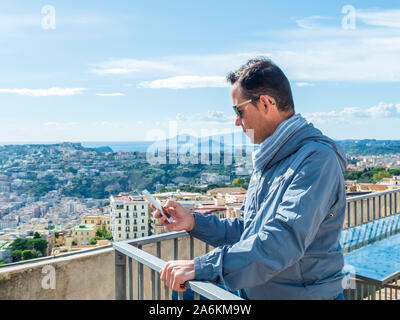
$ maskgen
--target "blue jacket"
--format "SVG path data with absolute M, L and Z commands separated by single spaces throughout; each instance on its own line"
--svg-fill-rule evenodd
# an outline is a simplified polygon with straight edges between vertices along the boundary
M 342 149 L 310 124 L 298 113 L 279 125 L 274 134 L 261 143 L 260 147 L 253 155 L 253 172 L 242 208 L 242 215 L 238 218 L 219 219 L 214 215 L 206 215 L 195 213 L 195 227 L 189 234 L 217 248 L 205 255 L 195 258 L 195 279 L 209 281 L 224 285 L 231 290 L 243 289 L 248 299 L 333 299 L 343 291 L 342 287 L 344 260 L 340 240 L 340 235 L 344 220 L 346 200 L 345 187 L 343 174 L 346 167 L 346 161 Z

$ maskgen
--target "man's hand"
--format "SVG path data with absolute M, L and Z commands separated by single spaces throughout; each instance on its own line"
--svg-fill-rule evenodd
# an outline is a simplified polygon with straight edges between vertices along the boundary
M 174 221 L 170 223 L 166 217 L 162 215 L 160 211 L 156 209 L 153 205 L 151 205 L 154 210 L 153 215 L 157 220 L 157 223 L 164 225 L 167 231 L 181 231 L 183 230 L 190 231 L 194 228 L 195 220 L 194 215 L 190 212 L 184 208 L 177 202 L 171 200 L 167 200 L 169 201 L 162 207 L 165 214 L 166 213 L 174 219 Z
M 194 265 L 194 260 L 178 260 L 176 261 L 169 261 L 166 265 L 160 272 L 160 279 L 170 288 L 176 291 L 182 292 L 186 291 L 185 282 L 189 280 L 193 280 L 195 276 Z

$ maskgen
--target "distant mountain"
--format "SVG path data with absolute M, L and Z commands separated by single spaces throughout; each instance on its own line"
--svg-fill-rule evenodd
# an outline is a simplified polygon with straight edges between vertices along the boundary
M 336 141 L 344 150 L 347 155 L 374 155 L 391 154 L 400 153 L 400 140 L 386 140 L 366 139 L 360 140 L 350 139 L 348 140 L 342 140 Z
M 231 151 L 235 149 L 245 148 L 249 150 L 259 148 L 259 145 L 251 144 L 250 139 L 242 132 L 235 132 L 228 134 L 223 134 L 199 138 L 194 136 L 184 134 L 178 135 L 172 138 L 156 142 L 146 141 L 118 142 L 100 142 L 84 143 L 85 147 L 96 149 L 101 152 L 117 152 L 121 151 L 132 152 L 136 151 L 143 152 L 150 150 L 149 147 L 154 146 L 160 151 L 166 148 L 171 148 L 175 146 L 179 152 L 186 152 L 191 150 L 208 152 L 211 145 L 211 150 L 220 150 Z M 360 140 L 354 139 L 348 139 L 344 140 L 335 140 L 344 150 L 347 155 L 376 155 L 400 153 L 400 140 L 387 140 L 365 139 Z M 75 143 L 74 147 L 78 147 Z
M 244 148 L 249 148 L 253 146 L 245 134 L 241 132 L 235 132 L 237 133 L 201 137 L 197 137 L 189 135 L 184 134 L 178 135 L 172 138 L 165 140 L 157 142 L 159 150 L 165 147 L 170 149 L 177 148 L 178 152 L 190 150 L 201 150 L 205 151 L 210 150 L 216 151 L 229 150 Z

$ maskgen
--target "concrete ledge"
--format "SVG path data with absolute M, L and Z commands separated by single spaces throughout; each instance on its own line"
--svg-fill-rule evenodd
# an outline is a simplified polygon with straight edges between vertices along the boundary
M 62 255 L 56 257 L 30 263 L 17 264 L 0 268 L 0 299 L 5 300 L 5 299 L 16 300 L 20 299 L 31 300 L 94 300 L 99 299 L 106 300 L 115 298 L 115 281 L 114 250 L 111 248 L 96 250 L 90 250 L 69 255 L 63 257 Z

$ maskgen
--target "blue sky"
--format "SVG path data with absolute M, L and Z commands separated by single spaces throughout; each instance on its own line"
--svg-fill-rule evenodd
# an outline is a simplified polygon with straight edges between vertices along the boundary
M 133 141 L 167 137 L 181 132 L 201 136 L 235 130 L 229 86 L 224 76 L 254 56 L 268 56 L 281 67 L 291 81 L 296 109 L 324 133 L 335 139 L 400 139 L 398 125 L 400 118 L 400 7 L 397 1 L 297 1 L 155 1 L 2 1 L 0 5 L 0 142 L 24 141 Z M 42 11 L 45 5 L 50 5 L 53 11 Z

